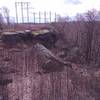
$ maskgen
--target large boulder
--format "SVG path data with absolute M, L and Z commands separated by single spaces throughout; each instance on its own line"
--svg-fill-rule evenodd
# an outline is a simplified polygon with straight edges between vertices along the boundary
M 38 61 L 39 66 L 42 66 L 40 67 L 44 70 L 42 71 L 49 72 L 58 72 L 64 70 L 64 65 L 62 60 L 56 56 L 48 49 L 42 45 L 38 43 L 35 45 L 34 44 L 34 49 L 36 50 L 33 50 L 37 52 L 36 53 Z

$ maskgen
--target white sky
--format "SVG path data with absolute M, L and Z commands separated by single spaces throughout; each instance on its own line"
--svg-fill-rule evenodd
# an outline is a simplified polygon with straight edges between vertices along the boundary
M 15 16 L 15 9 L 14 5 L 15 1 L 17 2 L 24 1 L 22 2 L 26 1 L 31 2 L 31 6 L 33 7 L 35 11 L 49 11 L 56 12 L 62 15 L 67 15 L 72 16 L 76 14 L 77 13 L 82 13 L 86 11 L 94 8 L 98 10 L 100 9 L 100 0 L 0 0 L 0 7 L 5 6 L 9 8 L 10 10 L 10 14 L 11 16 Z

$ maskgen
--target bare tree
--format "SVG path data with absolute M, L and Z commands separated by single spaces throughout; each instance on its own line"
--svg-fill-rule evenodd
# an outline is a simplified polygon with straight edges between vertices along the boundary
M 59 35 L 61 39 L 66 40 L 66 36 L 69 30 L 69 22 L 70 18 L 67 16 L 68 17 L 64 17 L 58 16 L 57 21 L 57 22 L 51 24 L 53 31 L 57 33 L 58 35 L 58 37 Z
M 0 14 L 0 30 L 2 31 L 4 27 L 4 20 L 2 14 Z
M 96 10 L 92 10 L 87 12 L 85 17 L 86 19 L 85 25 L 86 27 L 86 43 L 87 41 L 86 46 L 86 60 L 89 64 L 90 62 L 90 60 L 92 60 L 91 56 L 92 50 L 92 46 L 93 36 L 95 32 L 94 32 L 96 20 Z
M 93 51 L 94 46 L 94 44 L 95 46 L 94 41 L 97 41 L 93 38 L 96 38 L 96 28 L 98 20 L 97 22 L 97 20 L 98 12 L 94 9 L 93 9 L 89 11 L 88 12 L 83 14 L 84 15 L 77 15 L 76 19 L 77 17 L 77 23 L 79 26 L 79 30 L 77 31 L 81 33 L 80 34 L 79 38 L 81 38 L 81 45 L 85 50 L 85 58 L 88 64 L 89 63 L 90 63 L 91 60 L 93 60 L 93 53 L 96 51 Z
M 8 8 L 6 7 L 2 7 L 5 20 L 6 20 L 8 26 L 10 23 L 10 17 L 9 12 L 10 12 Z

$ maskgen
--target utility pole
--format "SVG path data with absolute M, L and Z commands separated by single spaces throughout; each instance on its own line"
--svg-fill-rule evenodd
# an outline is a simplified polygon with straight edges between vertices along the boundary
M 39 10 L 39 23 L 41 23 L 41 12 Z
M 17 6 L 17 2 L 15 2 L 15 7 L 16 19 L 17 24 L 18 22 L 18 17 Z
M 47 14 L 45 10 L 44 15 L 44 23 L 46 23 L 46 14 Z
M 22 18 L 22 23 L 24 23 L 24 19 L 23 12 L 23 3 L 25 2 L 18 2 L 21 4 L 21 8 Z
M 57 22 L 57 14 L 55 12 L 55 22 Z
M 26 2 L 27 8 L 27 21 L 29 24 L 29 2 Z
M 51 10 L 49 13 L 50 22 L 51 24 Z
M 34 25 L 35 23 L 36 13 L 34 11 L 33 15 L 34 21 Z

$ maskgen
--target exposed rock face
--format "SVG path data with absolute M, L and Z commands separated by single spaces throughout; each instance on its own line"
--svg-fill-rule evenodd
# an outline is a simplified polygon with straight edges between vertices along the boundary
M 50 48 L 54 47 L 57 40 L 57 39 L 56 35 L 52 32 L 47 32 L 49 33 L 41 34 L 38 35 L 34 38 L 46 47 L 49 48 Z
M 38 42 L 42 44 L 48 48 L 50 48 L 54 47 L 57 40 L 57 39 L 56 35 L 52 32 L 47 31 L 49 32 L 46 31 L 43 35 L 43 33 L 37 34 L 34 33 L 34 35 L 32 31 L 18 31 L 16 32 L 6 32 L 2 33 L 1 39 L 3 42 L 3 43 L 8 45 L 9 46 L 16 46 L 18 44 L 22 43 L 26 44 L 29 43 Z
M 8 33 L 3 33 L 1 39 L 3 42 L 4 43 L 8 45 L 12 46 L 16 45 L 15 46 L 19 43 L 23 43 L 32 42 L 33 38 L 33 35 L 30 33 L 23 33 L 25 32 L 21 33 L 23 32 L 15 33 L 17 32 L 12 33 L 6 32 Z

